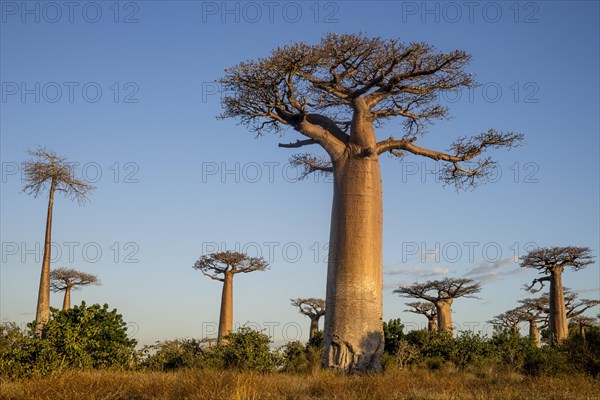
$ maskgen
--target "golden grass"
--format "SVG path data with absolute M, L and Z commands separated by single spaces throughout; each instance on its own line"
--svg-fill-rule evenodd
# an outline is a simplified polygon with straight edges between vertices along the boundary
M 364 376 L 344 376 L 325 371 L 307 375 L 272 374 L 262 375 L 224 371 L 133 372 L 92 371 L 71 373 L 43 378 L 1 383 L 0 399 L 76 400 L 81 399 L 145 400 L 156 399 L 177 400 L 190 399 L 207 400 L 211 399 L 242 400 L 277 399 L 301 400 L 310 399 L 374 399 L 418 399 L 439 400 L 462 399 L 545 399 L 600 399 L 600 379 L 580 375 L 564 377 L 531 378 L 512 373 L 496 374 L 474 373 L 455 371 L 431 371 L 423 369 L 389 371 L 383 374 Z

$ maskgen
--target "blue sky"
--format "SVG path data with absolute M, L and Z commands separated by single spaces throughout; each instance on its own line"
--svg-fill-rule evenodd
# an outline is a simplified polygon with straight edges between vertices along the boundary
M 297 140 L 295 132 L 257 138 L 234 120 L 218 120 L 221 96 L 213 81 L 238 62 L 266 56 L 276 47 L 299 41 L 315 43 L 327 32 L 356 33 L 430 43 L 442 51 L 465 50 L 474 56 L 468 68 L 482 85 L 455 98 L 443 98 L 454 118 L 436 123 L 419 144 L 443 150 L 458 136 L 476 134 L 491 128 L 525 133 L 524 147 L 493 153 L 500 164 L 496 180 L 473 191 L 459 193 L 435 180 L 436 163 L 414 157 L 402 161 L 381 157 L 384 193 L 384 319 L 401 317 L 410 327 L 425 323 L 424 318 L 403 312 L 405 300 L 390 293 L 400 284 L 450 276 L 468 276 L 482 281 L 481 300 L 456 300 L 453 317 L 462 329 L 486 330 L 485 321 L 511 307 L 526 294 L 521 287 L 537 275 L 535 271 L 522 271 L 514 260 L 532 246 L 587 245 L 599 256 L 599 7 L 597 2 L 344 2 L 213 2 L 179 1 L 82 2 L 70 9 L 61 2 L 2 2 L 0 77 L 2 84 L 0 120 L 2 173 L 1 218 L 0 319 L 25 323 L 34 318 L 47 199 L 29 197 L 21 192 L 20 164 L 26 157 L 25 150 L 44 144 L 79 164 L 77 172 L 98 187 L 85 208 L 60 197 L 56 200 L 53 239 L 55 246 L 54 267 L 71 267 L 98 275 L 103 284 L 73 294 L 73 302 L 106 303 L 120 310 L 142 343 L 178 337 L 200 337 L 215 331 L 221 286 L 191 268 L 196 258 L 215 249 L 237 249 L 269 259 L 271 270 L 235 277 L 234 320 L 240 324 L 249 322 L 271 333 L 276 342 L 308 336 L 308 320 L 289 305 L 289 297 L 324 297 L 332 185 L 322 176 L 295 183 L 296 172 L 287 164 L 292 151 L 277 148 L 278 142 Z M 564 284 L 587 298 L 599 298 L 600 274 L 597 263 L 582 271 L 564 273 Z M 382 139 L 399 132 L 401 122 L 388 124 L 378 132 Z M 62 303 L 61 294 L 52 294 L 51 304 L 58 308 Z

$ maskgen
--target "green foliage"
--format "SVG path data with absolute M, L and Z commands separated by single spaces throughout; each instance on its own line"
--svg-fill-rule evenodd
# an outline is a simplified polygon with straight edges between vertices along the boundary
M 141 352 L 145 357 L 141 364 L 142 368 L 148 368 L 154 370 L 160 370 L 164 371 L 182 368 L 199 368 L 203 366 L 203 342 L 196 339 L 177 339 L 169 341 L 158 342 L 154 345 L 144 347 Z
M 384 342 L 384 352 L 388 354 L 393 355 L 397 353 L 399 346 L 400 341 L 403 339 L 404 335 L 403 330 L 404 327 L 399 317 L 396 319 L 392 319 L 388 322 L 383 322 Z
M 224 343 L 214 348 L 212 354 L 213 360 L 217 357 L 217 366 L 220 359 L 223 369 L 230 369 L 259 372 L 263 373 L 273 371 L 283 362 L 277 352 L 272 352 L 269 348 L 270 338 L 261 332 L 252 329 L 248 327 L 242 327 L 236 332 L 232 333 L 225 338 Z
M 287 372 L 301 372 L 305 371 L 309 369 L 309 361 L 307 356 L 308 350 L 308 345 L 305 347 L 301 342 L 297 341 L 293 341 L 288 343 L 283 347 L 283 351 L 282 353 L 284 370 Z
M 9 329 L 11 340 L 3 339 L 2 344 L 0 374 L 7 377 L 23 377 L 35 375 L 43 375 L 68 369 L 103 368 L 128 368 L 134 360 L 136 340 L 128 338 L 126 324 L 116 310 L 109 311 L 108 305 L 101 306 L 96 304 L 89 307 L 83 302 L 81 306 L 62 311 L 51 309 L 51 319 L 45 327 L 43 339 L 33 337 L 33 324 L 30 324 L 30 334 L 18 337 L 13 328 Z
M 306 345 L 308 349 L 308 347 L 312 347 L 312 348 L 321 350 L 323 346 L 323 343 L 324 335 L 323 331 L 319 330 L 320 331 L 317 331 L 315 335 L 309 339 Z

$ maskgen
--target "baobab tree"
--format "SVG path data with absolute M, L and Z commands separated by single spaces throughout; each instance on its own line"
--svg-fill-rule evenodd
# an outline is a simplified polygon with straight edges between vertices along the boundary
M 78 201 L 79 205 L 85 204 L 88 195 L 95 187 L 81 179 L 75 177 L 73 166 L 67 162 L 67 158 L 59 156 L 53 151 L 40 146 L 35 150 L 29 150 L 27 153 L 34 158 L 23 162 L 25 180 L 24 193 L 31 194 L 36 198 L 48 189 L 48 201 L 43 256 L 36 313 L 35 332 L 36 337 L 42 336 L 44 326 L 50 318 L 50 275 L 51 253 L 51 235 L 52 229 L 54 196 L 56 191 L 61 192 L 67 197 Z
M 566 266 L 577 271 L 594 262 L 589 247 L 577 247 L 569 246 L 567 247 L 562 247 L 540 248 L 532 250 L 526 255 L 521 257 L 520 266 L 524 268 L 536 268 L 543 277 L 534 279 L 531 285 L 525 287 L 532 292 L 539 292 L 544 286 L 544 282 L 550 281 L 549 306 L 549 324 L 551 343 L 555 344 L 559 343 L 568 336 L 568 327 L 564 292 L 562 284 L 562 274 Z M 540 284 L 539 288 L 535 288 L 536 284 Z
M 259 136 L 268 132 L 280 132 L 289 127 L 303 139 L 288 143 L 280 143 L 278 147 L 295 149 L 311 146 L 320 147 L 325 154 L 303 153 L 292 157 L 291 162 L 302 169 L 304 176 L 314 172 L 333 173 L 333 196 L 327 281 L 323 366 L 347 371 L 375 371 L 381 369 L 380 356 L 383 350 L 382 311 L 382 186 L 379 163 L 379 156 L 386 153 L 399 158 L 412 154 L 447 163 L 441 179 L 460 188 L 475 186 L 485 181 L 496 165 L 489 156 L 478 157 L 488 149 L 514 147 L 522 141 L 522 134 L 492 130 L 470 137 L 460 137 L 451 144 L 447 152 L 421 147 L 415 144 L 434 120 L 448 118 L 448 109 L 437 102 L 441 94 L 475 86 L 473 75 L 464 70 L 471 57 L 463 51 L 440 52 L 426 43 L 403 43 L 397 39 L 370 38 L 360 34 L 328 34 L 317 44 L 296 43 L 274 50 L 269 57 L 244 62 L 225 70 L 225 75 L 219 82 L 223 91 L 222 102 L 224 109 L 221 118 L 236 118 Z M 400 120 L 397 137 L 378 138 L 375 129 L 390 120 Z
M 261 257 L 251 257 L 242 253 L 231 251 L 225 251 L 205 255 L 195 262 L 193 268 L 200 271 L 211 279 L 223 282 L 223 286 L 218 333 L 218 342 L 222 342 L 225 337 L 232 332 L 233 324 L 233 281 L 234 275 L 241 273 L 247 273 L 257 271 L 264 271 L 269 267 L 268 263 Z
M 408 306 L 412 308 L 404 311 L 422 315 L 426 317 L 428 321 L 428 326 L 427 330 L 432 332 L 437 330 L 437 313 L 436 308 L 434 304 L 430 302 L 413 302 L 409 303 L 404 303 Z
M 81 287 L 91 285 L 99 285 L 100 283 L 97 276 L 72 269 L 62 268 L 58 268 L 50 271 L 50 287 L 53 292 L 57 292 L 64 291 L 63 310 L 67 310 L 70 309 L 70 298 L 71 290 L 79 290 Z
M 595 319 L 591 317 L 580 315 L 578 315 L 569 320 L 569 323 L 575 327 L 577 331 L 581 338 L 585 340 L 586 336 L 585 332 L 587 328 L 593 327 L 597 327 L 598 325 Z
M 318 326 L 320 318 L 325 315 L 325 302 L 323 299 L 311 298 L 302 299 L 301 297 L 297 299 L 290 299 L 292 305 L 298 307 L 300 313 L 309 317 L 311 321 L 309 334 L 309 338 L 313 338 L 317 334 L 318 330 Z
M 567 320 L 571 320 L 571 319 L 579 316 L 589 309 L 594 307 L 600 304 L 600 300 L 584 299 L 579 299 L 578 294 L 567 288 L 564 288 L 565 306 Z
M 455 298 L 464 297 L 476 297 L 472 295 L 480 292 L 481 288 L 480 284 L 468 278 L 445 278 L 441 280 L 428 281 L 424 283 L 415 283 L 410 286 L 400 287 L 392 292 L 399 294 L 401 297 L 414 298 L 418 298 L 432 303 L 436 308 L 438 327 L 438 331 L 452 332 L 452 327 L 451 306 Z
M 528 322 L 529 326 L 529 337 L 533 340 L 537 347 L 541 347 L 540 330 L 547 328 L 549 323 L 547 315 L 549 312 L 549 303 L 548 296 L 544 296 L 537 298 L 527 298 L 518 301 L 521 305 L 517 308 L 520 311 L 522 320 Z
M 512 335 L 518 335 L 518 324 L 523 321 L 524 316 L 519 308 L 515 308 L 504 312 L 495 316 L 492 320 L 488 321 L 490 323 L 499 328 L 504 329 L 508 329 Z

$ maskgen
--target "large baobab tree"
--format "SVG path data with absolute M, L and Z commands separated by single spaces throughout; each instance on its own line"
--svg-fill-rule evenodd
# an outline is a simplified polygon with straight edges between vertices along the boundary
M 428 331 L 437 331 L 437 313 L 436 308 L 434 304 L 430 302 L 413 302 L 409 303 L 404 303 L 408 306 L 412 308 L 404 311 L 422 315 L 426 317 L 428 321 Z
M 53 151 L 42 147 L 27 152 L 33 158 L 23 163 L 25 182 L 23 192 L 38 197 L 48 189 L 48 201 L 42 265 L 36 313 L 35 336 L 42 336 L 44 326 L 50 318 L 50 271 L 51 249 L 51 237 L 53 218 L 53 208 L 55 191 L 62 192 L 66 197 L 77 200 L 81 206 L 87 201 L 87 196 L 95 188 L 83 180 L 75 177 L 73 166 L 67 162 L 67 158 L 59 156 Z
M 298 307 L 300 313 L 309 317 L 311 321 L 309 334 L 309 338 L 313 337 L 317 334 L 318 330 L 318 326 L 320 318 L 325 315 L 325 302 L 323 299 L 311 298 L 300 298 L 296 299 L 290 299 L 292 305 Z
M 72 269 L 62 268 L 58 268 L 50 271 L 50 287 L 53 292 L 57 292 L 64 291 L 63 310 L 67 310 L 70 309 L 71 290 L 79 290 L 81 287 L 91 285 L 99 285 L 100 283 L 97 276 Z
M 470 279 L 464 278 L 445 278 L 441 280 L 428 281 L 424 283 L 415 283 L 410 286 L 400 287 L 392 292 L 399 294 L 401 297 L 414 298 L 418 298 L 430 302 L 436 307 L 438 330 L 443 331 L 452 332 L 452 326 L 451 307 L 454 299 L 461 297 L 476 297 L 472 295 L 480 292 L 481 288 L 480 284 Z
M 577 247 L 569 246 L 567 247 L 562 247 L 540 248 L 532 250 L 526 255 L 520 258 L 520 266 L 524 268 L 532 268 L 536 269 L 545 276 L 534 279 L 531 285 L 526 286 L 527 290 L 534 292 L 540 291 L 544 286 L 544 282 L 550 281 L 549 306 L 549 324 L 551 343 L 555 344 L 560 342 L 568 336 L 568 329 L 564 290 L 562 284 L 562 273 L 567 266 L 576 271 L 581 269 L 588 265 L 593 263 L 593 258 L 590 249 L 586 247 Z M 540 285 L 539 288 L 535 288 L 536 283 Z
M 304 153 L 293 156 L 291 162 L 303 170 L 303 176 L 313 172 L 333 172 L 334 178 L 326 299 L 327 307 L 325 319 L 323 366 L 347 371 L 374 371 L 380 369 L 380 356 L 383 350 L 382 311 L 382 188 L 379 157 L 385 153 L 399 158 L 411 154 L 447 163 L 442 179 L 459 187 L 474 186 L 486 179 L 493 170 L 494 163 L 489 156 L 478 157 L 490 148 L 510 148 L 521 143 L 522 135 L 489 130 L 469 138 L 460 136 L 445 152 L 417 146 L 417 142 L 434 120 L 448 117 L 447 108 L 438 103 L 441 93 L 475 87 L 474 76 L 464 70 L 471 57 L 463 51 L 440 52 L 426 43 L 404 43 L 396 39 L 371 38 L 360 34 L 328 34 L 317 44 L 296 43 L 274 50 L 269 57 L 244 62 L 225 70 L 225 76 L 219 80 L 223 91 L 222 101 L 224 109 L 221 118 L 235 117 L 259 136 L 267 132 L 281 132 L 288 127 L 297 132 L 302 139 L 289 143 L 280 143 L 279 147 L 296 149 L 314 145 L 326 154 Z M 377 138 L 376 129 L 389 120 L 400 120 L 396 137 Z
M 267 269 L 269 265 L 262 257 L 251 257 L 242 253 L 231 251 L 225 251 L 205 255 L 195 262 L 193 268 L 199 270 L 205 275 L 214 280 L 223 282 L 223 286 L 218 333 L 218 342 L 222 342 L 223 338 L 233 331 L 233 281 L 234 275 L 241 273 L 247 273 L 255 271 L 263 271 Z
M 518 324 L 523 321 L 524 316 L 519 308 L 515 308 L 504 312 L 495 316 L 492 320 L 488 321 L 490 323 L 499 328 L 504 329 L 508 329 L 512 335 L 518 335 Z

